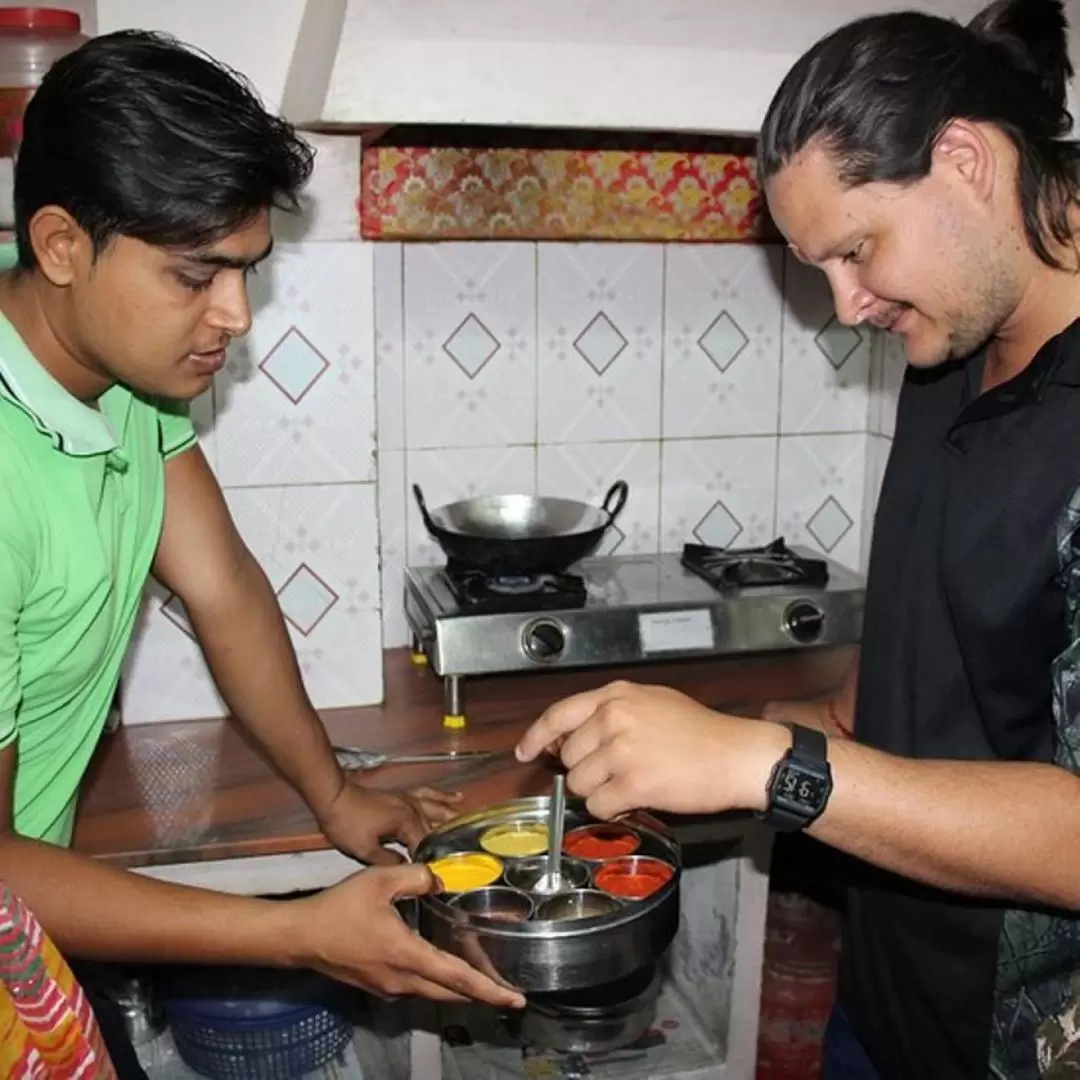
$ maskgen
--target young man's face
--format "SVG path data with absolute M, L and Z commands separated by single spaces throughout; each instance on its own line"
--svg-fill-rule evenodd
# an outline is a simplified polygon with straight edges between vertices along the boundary
M 851 188 L 841 184 L 830 156 L 813 145 L 804 150 L 767 183 L 767 198 L 773 217 L 799 258 L 820 268 L 829 278 L 838 318 L 848 324 L 868 323 L 902 336 L 909 364 L 926 368 L 973 353 L 997 331 L 1016 303 L 1018 287 L 998 228 L 985 215 L 975 193 L 966 191 L 963 171 L 950 160 L 934 164 L 928 177 L 910 185 L 869 183 Z
M 199 249 L 177 250 L 158 247 L 127 237 L 116 237 L 92 260 L 76 254 L 67 300 L 66 331 L 74 338 L 67 345 L 106 375 L 144 393 L 180 400 L 192 399 L 210 387 L 214 375 L 224 364 L 227 345 L 250 330 L 251 320 L 246 277 L 271 251 L 269 213 L 264 211 L 227 237 Z

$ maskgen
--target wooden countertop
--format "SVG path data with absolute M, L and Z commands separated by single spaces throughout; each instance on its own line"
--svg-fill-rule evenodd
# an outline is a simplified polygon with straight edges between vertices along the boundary
M 302 801 L 247 741 L 239 727 L 224 719 L 133 726 L 103 739 L 84 785 L 74 842 L 77 849 L 124 867 L 317 850 L 328 846 Z M 467 679 L 468 726 L 463 733 L 447 732 L 441 727 L 442 679 L 410 662 L 407 649 L 387 652 L 385 702 L 379 706 L 326 711 L 322 716 L 334 743 L 395 752 L 459 749 L 511 749 L 528 724 L 549 704 L 565 696 L 622 677 L 675 686 L 711 706 L 753 715 L 766 700 L 810 698 L 836 685 L 853 655 L 851 648 L 780 655 L 589 671 L 540 673 Z M 375 788 L 392 789 L 428 784 L 465 791 L 464 810 L 550 790 L 550 772 L 542 765 L 521 766 L 509 755 L 474 764 L 438 764 L 386 767 L 370 772 L 366 782 Z

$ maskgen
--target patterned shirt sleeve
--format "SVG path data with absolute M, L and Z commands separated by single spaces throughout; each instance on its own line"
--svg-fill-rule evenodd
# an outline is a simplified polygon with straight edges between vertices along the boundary
M 1057 540 L 1061 583 L 1064 589 L 1066 614 L 1070 645 L 1055 659 L 1053 671 L 1053 694 L 1055 733 L 1055 762 L 1074 773 L 1080 773 L 1080 545 L 1080 491 L 1073 496 L 1059 524 Z M 1036 1042 L 1040 1076 L 1045 1080 L 1067 1080 L 1080 1077 L 1080 972 L 1075 972 L 1059 1006 L 1037 1029 Z M 1076 922 L 1072 922 L 1069 935 L 1074 943 L 1074 954 L 1080 931 Z

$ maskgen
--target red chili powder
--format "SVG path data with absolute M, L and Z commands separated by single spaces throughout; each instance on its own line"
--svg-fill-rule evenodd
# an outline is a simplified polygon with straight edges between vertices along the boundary
M 595 883 L 598 888 L 612 895 L 623 898 L 640 900 L 649 897 L 670 881 L 674 874 L 674 869 L 668 864 L 658 861 L 644 861 L 635 865 L 614 863 L 600 869 L 595 877 Z
M 566 854 L 577 858 L 589 860 L 600 860 L 633 854 L 640 846 L 640 837 L 629 829 L 617 826 L 592 826 L 574 830 L 566 836 L 563 849 Z

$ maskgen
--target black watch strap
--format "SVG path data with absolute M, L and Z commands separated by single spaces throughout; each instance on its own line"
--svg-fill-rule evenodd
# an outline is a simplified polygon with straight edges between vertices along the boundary
M 792 733 L 792 745 L 790 753 L 791 760 L 799 764 L 804 764 L 809 767 L 818 767 L 827 760 L 828 740 L 823 731 L 794 723 L 791 727 Z
M 762 818 L 780 832 L 794 832 L 805 828 L 815 820 L 824 807 L 819 808 L 816 813 L 780 805 L 775 796 L 776 785 L 786 766 L 794 766 L 816 776 L 826 777 L 831 792 L 831 772 L 828 762 L 828 739 L 822 731 L 792 723 L 792 746 L 777 763 L 770 777 L 767 789 L 769 804 Z

